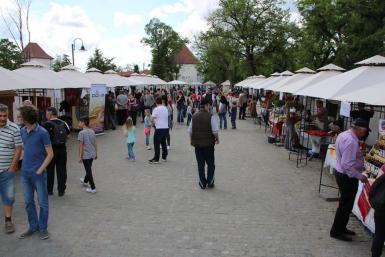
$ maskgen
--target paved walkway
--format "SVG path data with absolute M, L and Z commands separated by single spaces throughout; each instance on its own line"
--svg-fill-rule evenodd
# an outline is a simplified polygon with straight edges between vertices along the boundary
M 198 188 L 195 158 L 186 133 L 186 127 L 177 125 L 172 134 L 172 147 L 168 163 L 152 166 L 146 162 L 152 157 L 152 151 L 147 151 L 142 144 L 143 140 L 142 129 L 138 128 L 138 143 L 135 147 L 138 162 L 130 163 L 125 159 L 126 149 L 121 131 L 108 131 L 106 135 L 99 137 L 100 157 L 94 164 L 96 186 L 98 191 L 96 195 L 87 194 L 78 182 L 83 173 L 83 167 L 76 162 L 75 142 L 70 142 L 69 153 L 69 177 L 67 193 L 62 199 L 56 194 L 50 198 L 50 211 L 49 230 L 52 237 L 46 241 L 40 241 L 37 235 L 29 239 L 19 240 L 16 236 L 26 228 L 26 219 L 20 187 L 18 185 L 14 216 L 17 232 L 9 236 L 0 233 L 0 257 L 134 257 L 138 256 L 159 257 L 182 257 L 186 256 L 209 257 L 213 256 L 268 257 L 351 257 L 370 256 L 370 238 L 354 218 L 351 225 L 359 233 L 353 244 L 331 240 L 328 235 L 337 204 L 324 201 L 318 194 L 319 162 L 315 161 L 304 168 L 297 169 L 294 161 L 289 161 L 287 153 L 282 149 L 268 144 L 263 129 L 256 128 L 251 121 L 240 121 L 238 131 L 227 130 L 220 133 L 221 144 L 216 148 L 216 189 L 203 191 Z M 326 194 L 336 195 L 335 191 L 327 189 Z

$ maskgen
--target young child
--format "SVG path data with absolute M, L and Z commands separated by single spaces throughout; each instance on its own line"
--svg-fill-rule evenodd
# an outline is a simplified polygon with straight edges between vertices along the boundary
M 126 121 L 124 127 L 125 133 L 126 131 L 127 139 L 128 157 L 126 158 L 130 161 L 135 161 L 135 159 L 134 150 L 133 150 L 136 139 L 136 129 L 133 123 L 133 120 L 130 116 Z
M 193 113 L 193 108 L 191 102 L 189 102 L 189 104 L 187 108 L 187 126 L 189 126 L 192 119 Z
M 144 132 L 146 140 L 145 141 L 147 149 L 147 150 L 151 150 L 150 144 L 151 126 L 150 118 L 151 114 L 149 109 L 147 109 L 145 110 L 144 127 Z
M 79 121 L 79 126 L 82 130 L 80 131 L 78 136 L 79 146 L 79 163 L 83 163 L 86 173 L 85 177 L 80 179 L 82 184 L 87 187 L 86 191 L 90 193 L 96 193 L 96 189 L 92 173 L 92 166 L 93 160 L 97 160 L 97 151 L 96 136 L 94 131 L 88 127 L 89 125 L 89 117 L 82 117 Z M 90 187 L 88 187 L 88 182 L 89 184 Z
M 232 129 L 236 129 L 236 125 L 237 109 L 237 102 L 235 101 L 233 101 L 232 106 L 230 110 L 230 116 L 232 125 Z

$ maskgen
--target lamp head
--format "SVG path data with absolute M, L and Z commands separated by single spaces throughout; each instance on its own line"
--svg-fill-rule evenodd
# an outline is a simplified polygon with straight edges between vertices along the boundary
M 82 45 L 79 50 L 82 51 L 86 51 L 86 50 L 83 44 Z

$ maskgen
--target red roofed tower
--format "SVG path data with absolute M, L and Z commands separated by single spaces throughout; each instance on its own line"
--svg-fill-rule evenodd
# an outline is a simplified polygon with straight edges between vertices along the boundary
M 30 42 L 24 49 L 22 53 L 23 56 L 26 61 L 36 61 L 41 63 L 47 66 L 47 67 L 51 67 L 53 58 L 49 55 L 36 43 Z
M 184 43 L 175 57 L 175 63 L 181 66 L 181 68 L 177 79 L 188 83 L 197 82 L 201 82 L 201 78 L 200 77 L 197 68 L 198 60 L 191 51 Z

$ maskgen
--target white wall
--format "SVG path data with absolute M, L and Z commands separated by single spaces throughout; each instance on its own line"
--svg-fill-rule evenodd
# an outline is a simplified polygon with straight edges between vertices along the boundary
M 201 77 L 198 72 L 196 65 L 192 64 L 185 64 L 181 66 L 181 67 L 177 80 L 179 80 L 183 81 L 187 83 L 198 82 L 203 82 Z
M 51 69 L 52 67 L 51 68 L 52 64 L 52 60 L 46 59 L 35 58 L 31 58 L 31 61 L 35 61 L 40 63 L 46 66 Z

